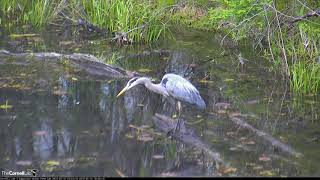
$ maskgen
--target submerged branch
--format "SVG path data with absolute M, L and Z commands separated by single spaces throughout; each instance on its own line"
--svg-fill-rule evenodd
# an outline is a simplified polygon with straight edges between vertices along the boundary
M 271 143 L 271 145 L 280 149 L 281 151 L 286 152 L 297 157 L 303 156 L 302 155 L 302 154 L 296 151 L 291 147 L 288 145 L 281 142 L 270 135 L 262 131 L 255 128 L 246 122 L 240 119 L 241 118 L 233 117 L 231 116 L 230 118 L 232 122 L 233 122 L 238 125 L 242 128 L 246 129 L 256 134 L 256 135 L 269 143 Z
M 26 53 L 12 53 L 5 50 L 0 50 L 0 57 L 11 57 L 22 58 L 28 59 L 33 58 L 37 60 L 41 60 L 44 61 L 48 60 L 53 61 L 59 63 L 64 60 L 69 60 L 72 64 L 81 69 L 84 70 L 91 75 L 102 77 L 111 78 L 128 78 L 136 76 L 140 76 L 138 73 L 125 70 L 124 69 L 107 64 L 103 63 L 102 60 L 101 60 L 94 56 L 89 54 L 73 53 L 75 54 L 61 54 L 52 52 Z M 2 59 L 0 58 L 0 62 Z
M 177 133 L 172 133 L 172 137 L 186 144 L 190 145 L 203 151 L 208 155 L 215 161 L 217 166 L 219 166 L 219 164 L 224 164 L 223 160 L 221 159 L 220 154 L 208 146 L 208 145 L 201 141 L 201 139 L 195 135 L 191 129 L 187 129 L 186 127 L 182 125 L 180 131 L 176 132 Z M 157 128 L 158 128 L 162 131 L 166 132 L 166 133 L 174 128 L 175 122 L 176 121 L 171 118 L 157 113 L 152 118 Z

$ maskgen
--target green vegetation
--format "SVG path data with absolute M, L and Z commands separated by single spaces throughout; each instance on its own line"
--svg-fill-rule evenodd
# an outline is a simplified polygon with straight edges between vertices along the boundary
M 165 34 L 167 27 L 166 21 L 162 18 L 165 16 L 165 10 L 161 8 L 152 7 L 152 3 L 142 3 L 138 1 L 130 0 L 111 0 L 107 1 L 103 0 L 90 0 L 88 1 L 82 1 L 82 5 L 89 19 L 92 23 L 108 29 L 112 32 L 120 32 L 128 34 L 128 38 L 135 42 L 140 41 L 148 42 L 152 42 L 158 40 L 161 35 Z
M 235 42 L 245 39 L 251 39 L 255 48 L 261 48 L 264 53 L 265 59 L 270 60 L 274 65 L 275 69 L 289 79 L 294 91 L 303 93 L 318 92 L 318 79 L 313 77 L 318 70 L 317 62 L 320 57 L 319 49 L 320 29 L 320 1 L 302 0 L 283 1 L 269 0 L 263 0 L 259 1 L 253 0 L 241 0 L 237 1 L 229 0 L 209 0 L 200 4 L 195 5 L 192 1 L 188 1 L 175 15 L 180 17 L 179 20 L 189 27 L 196 27 L 205 30 L 213 30 L 225 33 L 222 43 L 226 37 L 231 37 Z M 296 62 L 302 62 L 306 65 L 296 65 Z M 306 72 L 301 76 L 301 72 Z
M 291 86 L 294 91 L 298 92 L 300 91 L 304 93 L 317 92 L 320 90 L 320 64 L 313 63 L 309 63 L 299 62 L 292 65 L 292 71 L 291 69 L 292 75 Z
M 28 1 L 18 0 L 0 0 L 1 5 L 0 20 L 0 24 L 8 25 L 17 24 L 30 24 L 36 27 L 44 27 L 44 26 L 59 20 L 72 20 L 73 22 L 77 22 L 79 18 L 85 19 L 90 23 L 113 32 L 119 33 L 130 42 L 145 42 L 147 43 L 156 41 L 168 31 L 167 24 L 169 18 L 165 18 L 167 9 L 164 7 L 158 6 L 147 1 L 121 0 L 85 0 L 79 1 L 75 0 L 71 1 L 57 0 L 32 0 Z
M 59 0 L 31 0 L 27 1 L 19 0 L 0 0 L 0 25 L 25 24 L 30 24 L 36 27 L 43 27 L 51 23 L 59 24 L 60 21 L 71 20 L 74 24 L 81 18 L 96 26 L 107 30 L 111 33 L 115 33 L 115 37 L 121 43 L 149 43 L 157 41 L 162 37 L 170 35 L 169 27 L 183 26 L 208 31 L 218 31 L 226 34 L 221 42 L 223 43 L 226 37 L 231 38 L 236 42 L 246 39 L 252 40 L 254 47 L 262 49 L 264 57 L 275 65 L 271 68 L 280 72 L 289 80 L 294 91 L 306 93 L 319 91 L 317 79 L 312 77 L 317 69 L 316 63 L 320 57 L 319 49 L 320 29 L 320 1 L 306 0 L 279 1 L 275 0 L 202 0 L 195 1 L 189 0 L 159 0 L 155 1 L 139 0 L 85 0 L 79 1 L 73 0 L 69 1 Z
M 32 0 L 28 1 L 20 0 L 0 0 L 1 7 L 0 8 L 1 12 L 0 13 L 1 17 L 0 18 L 0 24 L 8 25 L 17 24 L 25 24 L 30 23 L 35 26 L 37 27 L 41 27 L 45 24 L 49 22 L 53 19 L 57 12 L 61 2 L 52 0 Z M 60 2 L 58 3 L 55 2 Z

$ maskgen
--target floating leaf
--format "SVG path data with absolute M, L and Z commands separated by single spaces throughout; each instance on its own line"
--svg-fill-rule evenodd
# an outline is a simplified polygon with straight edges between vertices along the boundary
M 56 90 L 52 92 L 54 95 L 64 95 L 69 94 L 65 91 L 61 90 Z
M 225 110 L 217 110 L 217 113 L 220 114 L 226 114 L 228 112 Z
M 264 170 L 266 171 L 262 171 L 258 174 L 262 175 L 267 176 L 274 176 L 275 174 L 276 173 L 271 170 Z
M 18 38 L 29 37 L 33 37 L 37 35 L 38 34 L 10 34 L 10 36 L 9 34 L 10 38 Z
M 251 140 L 252 141 L 245 141 L 241 142 L 242 144 L 247 145 L 254 145 L 255 143 L 255 142 Z
M 128 138 L 130 138 L 130 139 L 134 137 L 134 136 L 130 134 L 129 134 L 124 135 Z
M 243 141 L 247 139 L 246 137 L 242 137 L 241 136 L 240 141 Z
M 229 136 L 233 136 L 237 134 L 234 132 L 227 132 L 226 135 Z
M 195 63 L 191 64 L 186 64 L 186 66 L 191 67 L 197 67 L 199 65 L 197 64 L 193 64 Z
M 147 134 L 143 134 L 143 135 L 138 137 L 137 140 L 146 142 L 154 140 L 153 139 L 153 137 L 152 137 Z
M 129 124 L 129 127 L 139 130 L 141 130 L 141 128 L 132 124 Z
M 30 166 L 32 163 L 32 161 L 28 160 L 20 160 L 22 161 L 17 161 L 16 163 L 17 165 L 26 166 Z
M 144 73 L 148 72 L 152 72 L 152 70 L 150 69 L 145 68 L 141 68 L 137 71 L 140 72 Z
M 259 161 L 270 161 L 271 160 L 270 157 L 269 157 L 265 155 L 261 155 L 263 156 L 259 157 Z
M 204 80 L 199 80 L 199 83 L 207 84 L 211 84 L 215 82 L 214 81 Z
M 220 102 L 221 103 L 216 103 L 214 106 L 214 107 L 219 108 L 226 109 L 230 108 L 231 104 L 230 103 Z
M 228 78 L 223 81 L 228 82 L 234 81 L 234 79 L 228 79 Z
M 281 136 L 279 137 L 282 141 L 287 142 L 288 142 L 288 138 L 286 137 Z
M 246 166 L 256 166 L 256 164 L 254 163 L 246 163 Z
M 238 170 L 236 168 L 228 167 L 221 167 L 217 170 L 221 173 L 224 174 L 233 173 L 234 173 Z
M 241 113 L 237 112 L 232 112 L 234 113 L 231 113 L 228 115 L 232 117 L 241 116 Z
M 70 45 L 74 42 L 70 41 L 61 41 L 60 40 L 59 45 L 64 45 L 65 46 Z
M 125 174 L 120 171 L 120 170 L 117 169 L 115 170 L 120 177 L 126 177 Z
M 27 105 L 31 104 L 31 101 L 23 100 L 19 101 L 19 103 L 23 105 Z
M 153 158 L 156 159 L 163 159 L 165 157 L 162 155 L 154 155 Z
M 47 163 L 47 165 L 52 166 L 59 166 L 60 164 L 60 162 L 53 160 L 49 160 Z
M 239 148 L 237 147 L 232 147 L 228 149 L 231 151 L 239 151 Z
M 33 135 L 38 136 L 44 136 L 48 135 L 48 132 L 47 131 L 43 131 L 39 130 L 41 131 L 35 131 L 34 130 Z
M 258 165 L 256 166 L 255 166 L 251 169 L 255 170 L 259 170 L 264 168 L 263 167 Z

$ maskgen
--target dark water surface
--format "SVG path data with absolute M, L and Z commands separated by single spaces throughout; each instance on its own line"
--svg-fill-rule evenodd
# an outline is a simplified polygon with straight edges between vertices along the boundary
M 198 88 L 207 105 L 207 112 L 203 113 L 186 106 L 182 116 L 186 121 L 186 125 L 193 130 L 210 147 L 218 151 L 225 162 L 231 167 L 216 171 L 214 164 L 203 152 L 168 137 L 155 128 L 151 118 L 156 112 L 175 117 L 173 109 L 164 105 L 160 96 L 149 92 L 143 87 L 134 88 L 118 99 L 114 97 L 125 85 L 127 79 L 103 79 L 90 76 L 83 72 L 69 67 L 65 64 L 57 64 L 47 61 L 37 61 L 30 59 L 0 58 L 0 170 L 15 170 L 38 169 L 38 176 L 186 176 L 320 176 L 320 132 L 318 95 L 301 96 L 292 94 L 280 76 L 273 75 L 263 58 L 259 56 L 259 50 L 253 51 L 250 45 L 235 45 L 231 42 L 226 42 L 220 47 L 221 36 L 200 32 L 178 32 L 174 39 L 151 46 L 117 46 L 108 44 L 106 40 L 93 39 L 89 40 L 82 40 L 70 38 L 69 32 L 49 32 L 45 31 L 33 37 L 11 38 L 3 33 L 0 48 L 15 52 L 48 52 L 71 53 L 78 52 L 92 54 L 108 62 L 146 75 L 158 82 L 165 73 L 171 72 L 185 76 Z M 226 114 L 239 113 L 243 119 L 255 127 L 269 134 L 304 155 L 301 159 L 280 151 L 258 138 L 251 132 L 243 130 L 229 120 Z M 169 50 L 167 55 L 158 55 L 158 50 Z M 219 107 L 216 103 L 227 103 L 228 109 Z M 244 57 L 243 65 L 239 62 Z

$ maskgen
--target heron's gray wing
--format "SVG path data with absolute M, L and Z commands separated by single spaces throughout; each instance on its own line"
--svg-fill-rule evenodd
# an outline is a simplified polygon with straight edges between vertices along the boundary
M 166 89 L 170 95 L 171 96 L 176 99 L 182 101 L 186 102 L 190 104 L 194 105 L 200 109 L 205 109 L 206 105 L 204 101 L 200 95 L 197 89 L 187 80 L 178 75 L 172 74 L 166 74 L 163 78 L 161 82 L 161 83 Z

